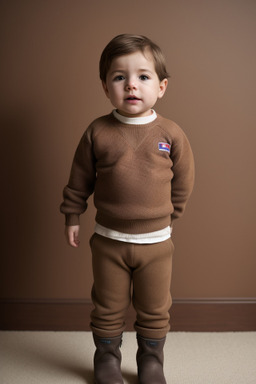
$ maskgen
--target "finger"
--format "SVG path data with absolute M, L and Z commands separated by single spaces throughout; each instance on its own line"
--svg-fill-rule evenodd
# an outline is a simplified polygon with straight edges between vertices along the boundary
M 69 244 L 73 247 L 78 247 L 79 243 L 79 242 L 78 238 L 74 232 L 70 232 L 72 233 L 69 233 Z
M 72 228 L 67 228 L 65 232 L 66 236 L 66 239 L 69 245 L 73 247 L 77 247 L 77 243 L 76 245 L 74 238 L 74 232 L 70 229 Z
M 79 238 L 79 227 L 75 229 L 73 235 L 74 242 L 78 247 L 80 243 Z
M 78 233 L 74 233 L 74 240 L 73 240 L 75 245 L 78 246 L 79 246 L 80 242 L 78 235 Z

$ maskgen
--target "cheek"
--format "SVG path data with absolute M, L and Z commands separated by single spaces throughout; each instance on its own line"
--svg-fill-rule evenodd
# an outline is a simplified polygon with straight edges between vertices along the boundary
M 156 100 L 157 99 L 159 94 L 158 89 L 154 88 L 156 89 L 151 90 L 149 98 L 152 100 Z
M 116 86 L 117 87 L 112 87 L 112 88 L 110 93 L 112 98 L 115 98 L 120 96 L 121 94 L 121 92 L 120 87 Z

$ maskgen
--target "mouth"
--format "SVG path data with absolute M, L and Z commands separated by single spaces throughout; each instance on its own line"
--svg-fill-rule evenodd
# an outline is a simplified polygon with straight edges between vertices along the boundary
M 128 96 L 130 97 L 126 98 L 126 100 L 135 101 L 133 100 L 138 100 L 138 101 L 142 99 L 137 98 L 139 97 L 133 96 Z

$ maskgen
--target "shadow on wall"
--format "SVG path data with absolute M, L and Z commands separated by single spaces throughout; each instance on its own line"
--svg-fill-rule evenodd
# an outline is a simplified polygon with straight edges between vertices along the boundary
M 21 270 L 30 269 L 35 258 L 35 248 L 38 236 L 37 234 L 38 218 L 37 212 L 38 200 L 38 188 L 36 184 L 37 174 L 40 173 L 40 169 L 37 165 L 37 149 L 35 148 L 36 138 L 35 122 L 31 113 L 22 108 L 13 110 L 11 108 L 1 115 L 1 130 L 0 135 L 1 149 L 0 153 L 1 173 L 1 234 L 2 238 L 1 245 L 1 257 L 0 259 L 1 271 L 5 271 L 1 277 L 1 283 L 5 288 L 5 275 L 10 277 L 10 274 L 5 272 L 11 270 L 11 275 L 18 286 L 29 283 L 21 281 L 22 277 Z M 26 279 L 29 280 L 29 273 Z

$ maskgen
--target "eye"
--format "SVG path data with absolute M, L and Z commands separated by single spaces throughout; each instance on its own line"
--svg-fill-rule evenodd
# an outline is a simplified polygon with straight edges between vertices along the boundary
M 146 75 L 140 75 L 139 79 L 143 81 L 149 80 L 149 77 Z
M 124 80 L 125 79 L 123 75 L 117 75 L 119 76 L 115 76 L 113 80 L 117 82 L 120 81 Z

